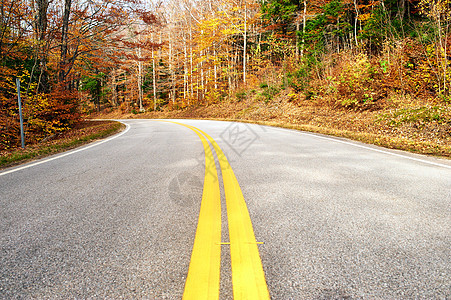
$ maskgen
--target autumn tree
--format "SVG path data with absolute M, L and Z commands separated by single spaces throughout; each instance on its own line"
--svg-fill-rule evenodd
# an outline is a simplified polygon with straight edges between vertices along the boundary
M 433 35 L 434 39 L 434 45 L 428 45 L 426 51 L 428 52 L 432 52 L 431 46 L 433 46 L 433 54 L 432 61 L 428 63 L 432 69 L 436 69 L 436 84 L 439 95 L 446 96 L 450 95 L 450 89 L 449 85 L 451 73 L 449 69 L 449 56 L 451 52 L 449 48 L 450 40 L 451 8 L 451 1 L 447 0 L 421 0 L 420 3 L 421 13 L 430 18 L 434 27 L 434 31 Z

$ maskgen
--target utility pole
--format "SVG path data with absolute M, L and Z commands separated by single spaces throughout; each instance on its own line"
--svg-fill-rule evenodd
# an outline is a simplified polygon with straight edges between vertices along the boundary
M 21 105 L 20 86 L 20 79 L 18 78 L 16 78 L 16 82 L 18 98 L 19 114 L 20 118 L 20 122 L 21 140 L 21 144 L 22 148 L 25 148 L 25 144 L 24 133 L 23 124 L 22 109 Z

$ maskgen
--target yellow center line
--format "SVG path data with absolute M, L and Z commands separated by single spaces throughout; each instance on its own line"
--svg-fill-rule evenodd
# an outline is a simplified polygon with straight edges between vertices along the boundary
M 270 299 L 265 277 L 251 220 L 242 192 L 234 173 L 225 155 L 216 142 L 206 133 L 199 129 L 202 134 L 206 136 L 215 149 L 220 165 L 223 179 L 226 201 L 229 232 L 232 269 L 232 279 L 234 299 Z
M 219 184 L 216 167 L 212 151 L 206 139 L 197 131 L 191 129 L 198 135 L 202 142 L 205 153 L 205 171 L 203 192 L 196 233 L 187 277 L 184 290 L 183 299 L 219 299 L 221 243 L 221 205 Z M 181 123 L 171 122 L 188 127 Z
M 204 144 L 205 153 L 211 152 L 207 142 L 201 133 L 209 140 L 217 155 L 222 173 L 226 201 L 231 253 L 233 293 L 234 299 L 270 299 L 270 298 L 260 257 L 257 244 L 261 244 L 256 241 L 250 216 L 240 187 L 233 171 L 225 155 L 216 142 L 207 134 L 198 128 L 188 125 L 176 122 L 170 122 L 190 128 L 198 134 Z M 199 257 L 199 260 L 193 261 L 195 251 L 201 251 L 193 247 L 193 252 L 185 290 L 184 299 L 207 299 L 202 297 L 188 297 L 187 292 L 188 287 L 192 290 L 209 290 L 213 287 L 204 284 L 210 284 L 210 282 L 196 280 L 188 285 L 188 281 L 191 273 L 194 277 L 197 271 L 191 270 L 195 263 L 199 269 L 207 263 L 201 261 L 209 259 L 206 257 Z M 214 181 L 217 183 L 217 172 L 215 167 L 213 173 L 211 173 L 212 169 L 207 173 L 207 157 L 206 159 L 206 168 L 204 188 L 204 196 L 207 188 L 207 180 L 209 185 Z M 199 224 L 203 223 L 202 218 L 207 216 L 199 214 Z M 219 241 L 215 240 L 219 248 L 221 244 L 227 244 L 221 242 L 219 233 Z M 196 233 L 195 246 L 198 240 L 199 230 L 199 226 Z M 201 211 L 204 202 L 206 198 L 202 197 Z M 208 299 L 217 299 L 216 294 L 215 296 Z M 215 173 L 216 176 L 209 176 Z M 210 243 L 207 247 L 212 247 Z M 218 206 L 220 211 L 220 203 Z M 208 218 L 212 218 L 211 214 Z M 212 288 L 216 289 L 216 285 Z

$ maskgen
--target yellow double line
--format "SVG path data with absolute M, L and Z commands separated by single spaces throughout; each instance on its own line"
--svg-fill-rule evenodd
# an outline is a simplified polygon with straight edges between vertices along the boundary
M 270 299 L 262 265 L 249 213 L 236 177 L 225 155 L 218 145 L 208 134 L 193 126 L 175 122 L 170 122 L 184 126 L 194 131 L 202 141 L 205 152 L 205 173 L 203 193 L 197 229 L 194 243 L 184 292 L 183 299 L 219 299 L 221 244 L 229 244 L 221 242 L 221 203 L 218 177 L 212 149 L 207 141 L 210 142 L 218 158 L 222 174 L 227 210 L 228 225 L 229 229 L 233 292 L 234 299 Z

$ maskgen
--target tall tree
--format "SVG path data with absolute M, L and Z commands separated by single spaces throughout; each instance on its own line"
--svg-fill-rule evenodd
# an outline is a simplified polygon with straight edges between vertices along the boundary
M 48 15 L 49 0 L 36 0 L 35 26 L 36 42 L 36 48 L 35 63 L 39 63 L 39 71 L 38 86 L 37 92 L 42 92 L 47 93 L 49 90 L 48 76 L 47 69 L 48 52 L 50 41 L 47 39 Z M 31 76 L 33 76 L 33 71 Z
M 70 70 L 67 65 L 68 65 L 67 59 L 68 49 L 68 38 L 69 24 L 70 16 L 71 12 L 72 0 L 65 0 L 64 4 L 64 8 L 62 21 L 61 32 L 61 46 L 60 59 L 59 76 L 58 78 L 60 83 L 63 83 Z M 74 56 L 75 58 L 75 53 Z

